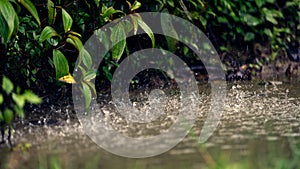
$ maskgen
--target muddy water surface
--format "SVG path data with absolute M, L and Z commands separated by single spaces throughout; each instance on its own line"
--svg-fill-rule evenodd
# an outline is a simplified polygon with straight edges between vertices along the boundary
M 14 134 L 15 150 L 10 152 L 2 145 L 0 149 L 0 169 L 30 169 L 34 168 L 43 169 L 51 168 L 56 169 L 94 169 L 108 168 L 113 169 L 144 169 L 153 168 L 157 169 L 180 168 L 274 168 L 300 168 L 300 86 L 299 82 L 270 81 L 272 82 L 263 84 L 257 82 L 232 84 L 228 84 L 226 101 L 222 118 L 216 130 L 206 143 L 200 145 L 197 140 L 200 134 L 201 128 L 205 122 L 210 105 L 209 87 L 204 85 L 199 86 L 201 99 L 200 112 L 195 124 L 190 133 L 176 146 L 170 150 L 158 156 L 142 159 L 132 159 L 118 156 L 106 151 L 93 142 L 85 133 L 82 127 L 75 118 L 67 119 L 62 122 L 56 122 L 43 125 L 32 124 L 19 127 Z M 133 130 L 134 126 L 121 122 L 123 118 L 113 114 L 115 109 L 109 102 L 101 106 L 101 113 L 105 116 L 110 117 L 112 123 L 116 123 L 115 128 L 131 136 L 152 135 L 159 134 L 159 130 L 165 130 L 176 117 L 176 107 L 178 99 L 176 92 L 170 95 L 164 122 L 152 126 L 151 130 L 139 125 L 139 129 Z M 145 104 L 140 102 L 138 97 L 135 104 L 142 109 Z M 30 143 L 31 147 L 26 149 L 25 143 Z M 152 129 L 159 126 L 157 130 Z

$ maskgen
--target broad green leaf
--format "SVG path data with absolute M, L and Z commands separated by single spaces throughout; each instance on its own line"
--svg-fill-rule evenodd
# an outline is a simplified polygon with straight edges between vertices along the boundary
M 18 107 L 20 106 L 15 105 L 13 108 L 15 113 L 16 113 L 17 116 L 23 119 L 25 116 L 23 108 Z
M 51 27 L 50 26 L 46 26 L 41 33 L 39 40 L 41 42 L 42 42 L 49 39 L 54 36 L 58 36 L 57 32 Z
M 13 7 L 8 0 L 0 0 L 0 14 L 1 14 L 3 18 L 0 21 L 3 22 L 3 19 L 6 21 L 7 27 L 7 31 L 2 31 L 7 33 L 7 35 L 5 34 L 1 35 L 8 39 L 5 40 L 9 40 L 13 33 L 18 27 L 18 22 L 16 26 L 16 21 L 17 15 Z M 1 23 L 1 25 L 5 25 L 4 23 Z M 2 30 L 2 27 L 1 28 Z
M 112 79 L 112 72 L 111 74 L 110 69 L 111 71 L 110 66 L 103 66 L 102 69 L 104 72 L 106 77 L 110 82 Z
M 251 15 L 247 14 L 244 16 L 244 21 L 248 24 L 246 25 L 253 26 L 258 26 L 256 25 L 260 24 L 260 20 L 257 18 Z
M 68 39 L 67 37 L 66 41 L 71 44 L 79 51 L 81 51 L 83 49 L 83 45 L 82 42 L 78 37 L 71 34 L 68 34 Z
M 176 44 L 178 43 L 177 39 L 179 39 L 178 36 L 178 35 L 172 23 L 172 22 L 167 21 L 166 18 L 167 17 L 161 17 L 161 23 L 163 31 L 166 34 L 171 35 L 171 37 L 166 37 L 168 48 L 171 52 L 175 52 L 176 48 Z
M 137 1 L 135 1 L 131 7 L 131 9 L 129 10 L 133 11 L 141 7 L 141 3 Z
M 84 76 L 84 80 L 83 78 L 84 81 L 89 81 L 95 78 L 96 77 L 96 73 L 92 70 L 89 71 L 88 70 Z
M 265 34 L 270 38 L 274 37 L 273 36 L 273 32 L 272 34 L 271 30 L 266 28 L 265 30 L 264 28 L 264 34 Z
M 110 45 L 110 39 L 111 38 L 107 37 L 107 33 L 106 32 L 101 30 L 102 29 L 99 29 L 95 31 L 95 35 L 96 34 L 99 41 L 104 45 L 105 49 L 108 49 Z
M 124 12 L 119 10 L 116 10 L 112 7 L 108 7 L 110 8 L 106 8 L 102 14 L 100 15 L 103 16 L 105 21 L 108 22 L 106 21 L 110 21 L 110 16 L 116 13 L 120 13 L 124 14 Z
M 18 0 L 31 14 L 36 20 L 37 21 L 39 25 L 41 25 L 39 17 L 37 11 L 35 7 L 30 0 Z
M 66 41 L 66 42 L 71 44 L 72 45 L 77 49 L 77 47 L 75 43 L 71 38 L 67 38 Z
M 12 35 L 13 33 L 13 35 L 17 33 L 19 30 L 19 19 L 17 15 L 15 18 L 14 16 L 14 26 L 15 24 L 13 31 Z
M 82 82 L 82 90 L 85 100 L 85 107 L 86 111 L 89 111 L 89 107 L 91 103 L 92 97 L 91 91 L 89 87 L 86 83 Z
M 59 50 L 55 49 L 53 51 L 53 61 L 55 68 L 56 73 L 56 77 L 57 81 L 60 77 L 66 76 L 64 75 L 68 75 L 69 71 L 69 67 L 68 62 L 66 58 Z
M 25 97 L 23 95 L 19 95 L 14 93 L 12 93 L 12 98 L 16 104 L 17 105 L 21 108 L 23 108 L 25 103 Z
M 42 99 L 35 94 L 31 91 L 30 90 L 26 90 L 23 95 L 27 102 L 34 104 L 38 104 L 42 102 Z
M 62 8 L 62 16 L 63 22 L 65 33 L 69 31 L 70 31 L 70 30 L 72 26 L 73 21 L 71 17 L 66 10 Z
M 274 24 L 275 25 L 279 24 L 278 23 L 277 21 L 271 13 L 267 13 L 265 17 L 266 17 L 266 20 Z
M 56 11 L 55 4 L 50 0 L 48 0 L 47 6 L 48 10 L 48 23 L 51 25 L 53 25 L 55 21 L 57 13 Z
M 2 94 L 0 94 L 0 105 L 3 103 L 4 99 Z
M 89 81 L 85 81 L 85 83 L 89 85 L 89 86 L 93 91 L 95 95 L 97 94 L 95 86 L 95 84 Z
M 81 66 L 79 64 L 78 68 L 81 70 L 83 76 L 84 75 L 86 74 L 86 70 Z
M 136 19 L 138 24 L 145 32 L 150 38 L 152 42 L 152 47 L 154 47 L 155 43 L 155 38 L 153 33 L 151 29 L 139 16 L 135 16 L 135 20 Z
M 14 87 L 13 83 L 9 80 L 11 79 L 9 79 L 5 76 L 3 76 L 2 87 L 4 91 L 5 91 L 7 95 L 11 93 Z
M 124 12 L 120 10 L 115 10 L 112 6 L 108 8 L 102 13 L 104 14 L 100 14 L 104 17 L 109 17 L 113 14 L 118 13 L 120 13 L 124 14 Z
M 256 5 L 260 8 L 262 7 L 263 4 L 264 6 L 265 0 L 255 0 Z
M 126 44 L 126 35 L 125 30 L 122 24 L 118 23 L 120 24 L 115 25 L 111 30 L 111 38 L 110 36 L 113 46 L 111 50 L 112 50 L 112 56 L 113 60 L 114 60 L 118 61 L 121 57 L 124 51 Z
M 133 25 L 129 20 L 125 20 L 123 23 L 124 29 L 125 29 L 125 33 L 127 34 L 133 30 Z
M 92 58 L 89 53 L 88 51 L 83 48 L 83 50 L 81 50 L 79 55 L 80 55 L 81 60 L 82 60 L 84 65 L 89 69 L 91 68 L 92 64 Z
M 17 0 L 8 0 L 12 3 L 14 3 L 13 6 L 14 6 L 16 10 L 15 10 L 17 14 L 17 15 L 21 12 L 21 8 L 20 5 Z
M 207 26 L 207 19 L 204 17 L 200 16 L 200 18 L 199 18 L 202 25 L 205 27 Z
M 221 17 L 217 17 L 218 22 L 223 23 L 229 23 L 226 17 L 223 17 L 219 16 Z
M 0 36 L 3 38 L 5 46 L 6 46 L 7 43 L 9 38 L 9 31 L 10 31 L 7 23 L 5 19 L 1 13 L 0 14 L 0 29 L 1 27 L 0 32 Z
M 131 15 L 130 16 L 132 21 L 133 27 L 134 35 L 136 35 L 138 28 L 138 24 L 137 19 L 134 18 L 137 16 Z
M 13 112 L 13 111 L 7 108 L 4 110 L 4 116 L 3 114 L 4 118 L 4 121 L 9 124 L 13 121 L 13 115 L 14 117 Z
M 186 56 L 188 54 L 189 50 L 189 48 L 185 46 L 183 48 L 183 54 Z
M 244 35 L 244 39 L 245 41 L 249 41 L 254 40 L 255 36 L 255 34 L 251 32 L 247 32 L 245 36 Z
M 175 7 L 174 2 L 173 0 L 167 0 L 167 2 L 170 6 L 174 8 Z

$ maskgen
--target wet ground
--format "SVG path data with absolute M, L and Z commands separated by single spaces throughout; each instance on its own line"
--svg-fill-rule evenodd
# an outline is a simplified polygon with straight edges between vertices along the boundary
M 217 128 L 207 142 L 199 145 L 198 138 L 202 127 L 206 119 L 210 104 L 210 90 L 209 85 L 199 85 L 201 101 L 200 109 L 195 125 L 187 136 L 180 143 L 170 150 L 160 155 L 142 159 L 134 159 L 118 156 L 106 151 L 93 142 L 85 133 L 82 127 L 69 109 L 71 107 L 53 107 L 48 116 L 39 116 L 23 121 L 24 125 L 19 124 L 14 134 L 15 150 L 11 152 L 3 145 L 0 149 L 0 169 L 33 168 L 45 169 L 49 168 L 58 169 L 74 169 L 78 168 L 95 169 L 105 168 L 117 169 L 121 168 L 140 169 L 153 168 L 157 169 L 180 168 L 231 168 L 300 168 L 300 86 L 297 80 L 290 81 L 286 80 L 272 81 L 258 81 L 228 84 L 225 105 L 221 120 Z M 165 120 L 148 128 L 142 125 L 137 127 L 122 121 L 122 117 L 114 114 L 115 109 L 109 101 L 103 101 L 100 112 L 104 116 L 110 117 L 110 123 L 116 123 L 114 128 L 131 136 L 152 135 L 159 134 L 160 130 L 164 130 L 176 120 L 176 108 L 178 97 L 174 91 L 170 93 L 166 110 Z M 140 101 L 145 100 L 144 95 L 134 94 L 137 98 L 133 99 L 140 108 L 146 105 Z M 155 127 L 160 126 L 156 131 Z M 134 130 L 134 126 L 139 129 Z

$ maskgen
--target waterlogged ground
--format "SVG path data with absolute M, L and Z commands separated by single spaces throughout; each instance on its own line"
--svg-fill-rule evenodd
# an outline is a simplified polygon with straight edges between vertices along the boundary
M 209 85 L 199 85 L 201 103 L 196 122 L 190 133 L 176 146 L 170 150 L 157 156 L 143 159 L 135 159 L 120 157 L 102 149 L 89 138 L 68 107 L 63 106 L 63 110 L 59 107 L 51 107 L 50 115 L 34 118 L 23 122 L 14 133 L 15 150 L 11 152 L 2 145 L 0 149 L 0 169 L 29 169 L 33 168 L 44 169 L 99 169 L 103 168 L 118 169 L 147 169 L 151 168 L 155 169 L 184 168 L 194 169 L 207 168 L 226 168 L 230 169 L 239 168 L 300 168 L 300 82 L 280 81 L 272 81 L 265 83 L 257 82 L 232 84 L 228 84 L 225 105 L 221 120 L 216 130 L 206 143 L 199 145 L 198 140 L 201 129 L 206 119 L 211 101 Z M 98 112 L 103 118 L 103 122 L 110 124 L 118 131 L 133 137 L 156 135 L 165 130 L 176 121 L 178 102 L 178 95 L 171 91 L 167 101 L 166 114 L 162 117 L 160 122 L 155 122 L 150 125 L 133 125 L 127 122 L 119 115 L 111 102 L 104 100 Z M 135 105 L 141 109 L 150 104 L 145 101 L 145 95 L 135 94 L 133 100 Z

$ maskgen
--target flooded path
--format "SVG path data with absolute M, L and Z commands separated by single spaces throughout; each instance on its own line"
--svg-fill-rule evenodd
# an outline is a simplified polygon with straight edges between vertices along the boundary
M 299 82 L 280 82 L 273 81 L 264 84 L 255 82 L 249 83 L 228 84 L 227 96 L 224 111 L 218 127 L 212 136 L 205 144 L 199 144 L 197 140 L 200 134 L 201 129 L 206 119 L 210 103 L 209 88 L 203 84 L 200 87 L 202 103 L 200 108 L 199 117 L 191 131 L 179 144 L 170 150 L 158 156 L 142 159 L 133 159 L 117 156 L 106 151 L 99 147 L 86 136 L 82 127 L 76 119 L 67 120 L 62 123 L 46 125 L 28 125 L 17 130 L 14 134 L 14 141 L 20 143 L 31 143 L 31 147 L 26 150 L 22 150 L 27 146 L 17 146 L 15 151 L 9 152 L 5 147 L 0 148 L 0 169 L 29 169 L 33 168 L 44 169 L 77 169 L 97 169 L 105 168 L 116 169 L 147 169 L 151 168 L 155 169 L 184 168 L 194 169 L 206 168 L 300 168 L 300 86 Z M 101 108 L 104 113 L 114 111 L 109 103 Z M 121 130 L 127 129 L 126 125 L 120 123 L 120 126 L 126 126 Z M 174 110 L 170 108 L 169 111 Z

